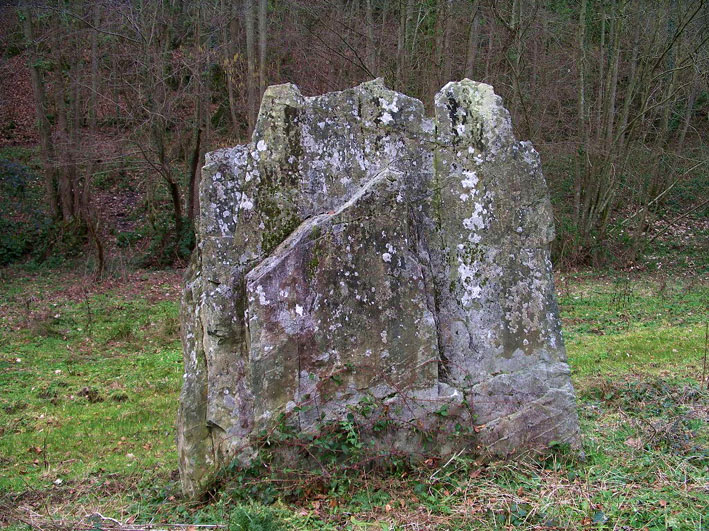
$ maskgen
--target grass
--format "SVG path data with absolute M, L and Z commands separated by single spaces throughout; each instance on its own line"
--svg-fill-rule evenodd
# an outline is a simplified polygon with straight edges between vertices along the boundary
M 645 274 L 593 276 L 583 274 L 570 277 L 563 275 L 557 283 L 566 344 L 573 372 L 578 383 L 582 384 L 589 376 L 614 375 L 630 372 L 653 374 L 696 375 L 703 355 L 709 291 L 705 283 L 701 283 L 696 276 L 677 278 Z
M 275 488 L 264 475 L 252 483 L 227 479 L 211 499 L 195 503 L 181 497 L 177 480 L 174 421 L 182 372 L 177 315 L 178 273 L 134 273 L 127 281 L 94 283 L 68 271 L 29 272 L 8 268 L 1 273 L 0 308 L 0 522 L 21 530 L 33 525 L 51 528 L 51 522 L 90 522 L 87 516 L 97 513 L 125 522 L 220 523 L 236 530 L 314 529 L 709 529 L 709 471 L 708 394 L 701 386 L 709 288 L 697 275 L 646 273 L 565 275 L 557 281 L 567 347 L 578 397 L 586 460 L 579 460 L 559 447 L 546 459 L 484 463 L 462 456 L 447 461 L 431 462 L 393 474 L 362 473 L 336 476 L 314 485 L 303 485 L 299 495 Z
M 77 289 L 76 284 L 85 285 L 86 279 L 52 275 L 8 278 L 0 295 L 2 331 L 0 335 L 0 456 L 3 472 L 0 476 L 0 492 L 44 491 L 49 490 L 66 491 L 107 478 L 128 477 L 130 482 L 147 475 L 168 477 L 176 460 L 174 445 L 174 404 L 180 386 L 181 352 L 177 334 L 177 307 L 174 301 L 176 275 L 168 276 L 169 284 L 160 284 L 165 275 L 147 276 L 145 282 L 137 278 L 118 289 L 109 284 Z

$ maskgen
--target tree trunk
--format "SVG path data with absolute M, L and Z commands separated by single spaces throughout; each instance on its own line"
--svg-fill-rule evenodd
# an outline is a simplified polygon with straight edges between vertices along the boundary
M 258 15 L 259 19 L 259 70 L 260 96 L 262 96 L 267 86 L 267 81 L 266 77 L 267 73 L 266 66 L 267 29 L 268 5 L 267 0 L 259 0 L 259 11 Z
M 406 27 L 406 9 L 404 4 L 404 0 L 399 0 L 399 21 L 397 45 L 396 70 L 396 83 L 399 87 L 403 86 L 403 80 L 402 78 L 405 65 Z
M 619 137 L 617 141 L 625 142 L 627 135 L 625 131 L 628 123 L 631 105 L 635 97 L 638 74 L 638 60 L 639 52 L 640 30 L 641 26 L 637 23 L 634 39 L 632 52 L 631 53 L 629 81 L 625 93 L 623 108 L 620 119 L 618 130 Z
M 484 77 L 483 81 L 490 83 L 489 75 L 490 77 L 490 71 L 493 54 L 494 42 L 495 29 L 495 25 L 491 22 L 488 23 L 489 28 L 488 37 L 488 47 L 486 57 Z
M 254 7 L 253 0 L 245 0 L 244 8 L 245 12 L 246 37 L 247 53 L 247 103 L 248 135 L 250 136 L 254 128 L 257 115 L 257 88 L 256 67 L 254 13 Z
M 415 48 L 418 30 L 418 22 L 414 24 L 414 16 L 420 17 L 420 13 L 422 8 L 422 2 L 418 2 L 415 0 L 408 0 L 406 8 L 406 20 L 405 29 L 406 33 L 405 50 L 409 57 L 410 57 Z M 416 15 L 417 7 L 419 15 Z
M 600 32 L 599 58 L 598 71 L 598 88 L 596 97 L 595 138 L 600 142 L 602 127 L 601 128 L 602 121 L 601 120 L 604 94 L 603 90 L 604 78 L 604 67 L 607 59 L 605 53 L 606 25 L 605 0 L 601 0 L 601 4 L 600 15 L 601 19 Z
M 452 64 L 453 54 L 451 49 L 451 45 L 453 29 L 453 25 L 452 0 L 446 0 L 444 10 L 444 14 L 445 20 L 444 24 L 443 47 L 442 51 L 443 55 L 443 74 L 444 76 L 443 83 L 446 83 L 452 80 Z
M 221 0 L 221 7 L 220 11 L 223 18 L 229 19 L 229 24 L 222 24 L 222 31 L 223 66 L 225 74 L 225 81 L 229 105 L 230 116 L 232 127 L 232 132 L 236 137 L 240 136 L 241 124 L 237 115 L 237 101 L 234 87 L 235 83 L 236 55 L 235 44 L 238 40 L 238 31 L 237 18 L 232 11 L 232 4 L 227 4 L 225 0 Z
M 64 59 L 62 52 L 61 36 L 59 29 L 55 27 L 55 40 L 54 44 L 55 60 L 58 66 L 54 82 L 55 113 L 57 124 L 57 160 L 59 167 L 57 174 L 59 213 L 63 221 L 68 222 L 73 218 L 74 210 L 73 178 L 72 171 L 74 165 L 71 152 L 70 123 L 70 110 L 66 102 L 67 84 L 62 69 Z
M 93 161 L 87 171 L 87 177 L 84 181 L 81 193 L 80 216 L 86 227 L 90 238 L 94 244 L 96 252 L 96 262 L 97 260 L 95 275 L 96 279 L 102 278 L 105 270 L 105 248 L 101 233 L 101 222 L 100 217 L 91 203 L 91 177 L 94 173 L 97 164 Z
M 91 29 L 91 86 L 88 105 L 88 117 L 89 127 L 92 133 L 96 133 L 97 111 L 97 99 L 99 78 L 98 71 L 98 31 L 95 29 Z M 98 28 L 100 21 L 100 14 L 101 4 L 97 2 L 92 5 L 93 19 L 93 24 L 94 28 Z
M 164 135 L 165 125 L 156 119 L 153 125 L 153 137 L 158 157 L 159 167 L 160 173 L 166 184 L 170 195 L 173 208 L 175 227 L 175 234 L 176 242 L 181 237 L 183 230 L 183 217 L 181 200 L 178 183 L 174 180 L 167 156 Z
M 366 47 L 366 68 L 375 75 L 378 75 L 378 66 L 376 63 L 376 56 L 374 38 L 374 26 L 372 8 L 372 0 L 365 0 L 365 16 L 367 36 Z
M 586 110 L 585 91 L 586 81 L 585 77 L 586 71 L 586 20 L 587 0 L 582 0 L 579 15 L 578 46 L 578 58 L 579 82 L 577 111 L 579 144 L 577 156 L 576 171 L 576 177 L 574 199 L 574 223 L 578 226 L 580 219 L 580 207 L 582 183 L 585 178 L 587 171 L 587 151 L 589 147 L 589 142 L 588 129 L 586 123 Z
M 618 76 L 620 56 L 621 49 L 620 38 L 622 23 L 622 14 L 613 9 L 612 14 L 613 17 L 611 25 L 613 32 L 613 37 L 611 55 L 611 61 L 607 87 L 606 88 L 606 109 L 605 140 L 606 150 L 610 149 L 611 143 L 613 138 L 615 115 L 615 103 L 618 81 Z M 614 0 L 611 8 L 615 8 L 615 0 Z
M 387 16 L 389 13 L 389 8 L 392 2 L 386 2 L 383 6 L 381 10 L 381 16 L 379 24 L 379 35 L 380 37 L 390 31 L 391 24 L 389 24 Z M 383 47 L 379 46 L 375 46 L 375 61 L 377 65 L 387 64 L 388 56 L 382 54 L 385 54 Z
M 473 3 L 472 13 L 467 46 L 465 76 L 470 79 L 474 79 L 474 64 L 477 57 L 478 34 L 479 28 L 479 19 L 478 15 L 479 5 L 479 1 L 475 0 Z
M 28 62 L 35 105 L 35 114 L 37 122 L 40 142 L 40 148 L 42 163 L 44 171 L 44 182 L 45 194 L 50 214 L 55 219 L 60 217 L 58 193 L 57 170 L 55 152 L 47 110 L 47 100 L 44 83 L 37 64 L 37 60 L 30 8 L 24 7 L 21 11 L 22 22 L 25 40 L 29 51 Z
M 176 241 L 181 238 L 183 231 L 183 227 L 182 210 L 180 194 L 178 185 L 168 172 L 165 178 L 171 197 L 175 218 Z M 169 168 L 165 168 L 169 173 Z
M 695 77 L 691 86 L 685 111 L 682 128 L 679 135 L 677 143 L 680 149 L 684 146 L 685 139 L 690 125 L 692 116 L 694 111 L 694 107 L 698 90 L 698 84 L 695 73 Z
M 70 165 L 67 169 L 69 173 L 72 193 L 72 217 L 81 218 L 81 210 L 80 205 L 82 201 L 83 188 L 80 184 L 81 176 L 79 165 L 79 155 L 81 152 L 81 134 L 82 114 L 80 109 L 81 93 L 81 69 L 79 63 L 81 55 L 77 41 L 73 45 L 74 49 L 70 61 L 70 79 L 71 97 L 69 129 L 68 136 L 70 143 L 66 148 L 69 155 Z
M 190 221 L 194 222 L 199 213 L 199 199 L 198 195 L 199 177 L 199 164 L 201 156 L 201 143 L 202 129 L 197 122 L 194 133 L 193 145 L 190 163 L 190 168 L 188 192 L 188 217 Z
M 436 20 L 434 28 L 434 61 L 431 70 L 429 88 L 429 96 L 433 95 L 440 89 L 441 81 L 440 76 L 443 71 L 443 62 L 444 44 L 445 40 L 444 36 L 445 30 L 444 22 L 445 18 L 445 6 L 449 0 L 436 0 L 435 5 L 435 14 Z

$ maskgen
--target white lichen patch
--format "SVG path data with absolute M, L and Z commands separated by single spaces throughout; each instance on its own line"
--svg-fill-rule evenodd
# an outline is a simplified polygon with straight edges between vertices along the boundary
M 395 97 L 393 101 L 389 102 L 385 99 L 383 98 L 379 98 L 379 102 L 381 106 L 385 111 L 389 111 L 393 113 L 395 113 L 399 111 L 399 107 L 397 105 L 397 101 Z
M 256 289 L 256 292 L 258 296 L 260 305 L 264 306 L 269 304 L 269 302 L 266 296 L 263 286 L 259 284 Z
M 534 170 L 541 170 L 541 163 L 540 158 L 538 152 L 534 148 L 531 142 L 527 141 L 521 141 L 520 145 L 522 149 L 522 154 L 524 162 L 531 168 Z
M 241 194 L 241 197 L 239 203 L 239 209 L 242 210 L 249 210 L 253 209 L 254 205 L 253 201 L 245 194 Z
M 471 216 L 463 220 L 463 226 L 468 230 L 473 231 L 477 231 L 485 228 L 485 222 L 484 215 L 488 212 L 481 203 L 474 203 L 474 209 Z
M 540 268 L 545 266 L 537 262 L 534 251 L 522 251 L 521 256 L 513 258 L 529 272 L 526 276 L 509 287 L 505 299 L 505 320 L 510 331 L 514 333 L 521 333 L 528 335 L 533 331 L 545 338 L 547 331 L 545 325 L 547 321 L 546 302 L 545 294 L 548 288 L 548 283 L 544 281 Z
M 477 176 L 476 172 L 472 171 L 464 171 L 463 174 L 464 178 L 462 179 L 461 184 L 464 188 L 473 189 L 477 187 L 479 180 L 478 176 Z
M 479 270 L 477 264 L 467 264 L 460 256 L 458 259 L 458 277 L 463 289 L 461 300 L 463 307 L 469 307 L 472 303 L 480 298 L 482 294 L 482 288 L 479 284 L 478 279 Z

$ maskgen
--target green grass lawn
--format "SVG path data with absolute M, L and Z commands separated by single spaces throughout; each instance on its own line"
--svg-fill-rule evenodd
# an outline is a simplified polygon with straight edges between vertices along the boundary
M 75 273 L 58 271 L 31 273 L 16 268 L 1 271 L 0 304 L 0 523 L 19 529 L 80 522 L 100 530 L 107 522 L 86 519 L 95 512 L 124 522 L 209 523 L 229 524 L 231 529 L 522 529 L 709 529 L 709 395 L 701 388 L 709 287 L 695 276 L 646 274 L 564 275 L 557 282 L 567 347 L 578 397 L 586 460 L 580 460 L 559 448 L 547 459 L 484 463 L 463 456 L 390 474 L 343 474 L 314 486 L 304 485 L 298 496 L 270 485 L 267 476 L 241 482 L 227 478 L 210 499 L 193 503 L 181 497 L 176 474 L 175 421 L 182 371 L 178 316 L 179 272 L 138 272 L 121 281 L 94 282 Z
M 7 279 L 0 295 L 0 454 L 0 492 L 84 493 L 93 498 L 108 489 L 123 490 L 143 478 L 168 478 L 176 462 L 174 438 L 175 401 L 180 389 L 182 356 L 178 335 L 177 275 L 152 274 L 138 275 L 125 284 L 91 285 L 91 281 L 68 275 L 51 274 L 31 277 L 22 275 Z

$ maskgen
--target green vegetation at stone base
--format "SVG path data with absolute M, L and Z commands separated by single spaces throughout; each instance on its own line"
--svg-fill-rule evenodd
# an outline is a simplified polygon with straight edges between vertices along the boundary
M 252 475 L 236 472 L 206 499 L 194 503 L 180 496 L 174 445 L 174 419 L 182 371 L 177 322 L 178 273 L 138 273 L 122 284 L 110 281 L 94 285 L 76 275 L 56 271 L 40 276 L 5 268 L 0 296 L 0 509 L 0 523 L 12 523 L 11 529 L 26 529 L 24 522 L 73 522 L 97 512 L 125 522 L 220 523 L 234 530 L 325 529 L 402 529 L 414 522 L 422 529 L 525 529 L 556 528 L 709 529 L 709 435 L 707 425 L 709 394 L 700 388 L 709 287 L 689 269 L 660 276 L 659 272 L 561 275 L 556 281 L 577 393 L 586 459 L 580 462 L 560 446 L 546 459 L 483 463 L 462 456 L 449 460 L 433 460 L 388 474 L 359 469 L 328 476 L 325 481 L 302 481 L 296 488 L 271 481 L 267 471 Z

